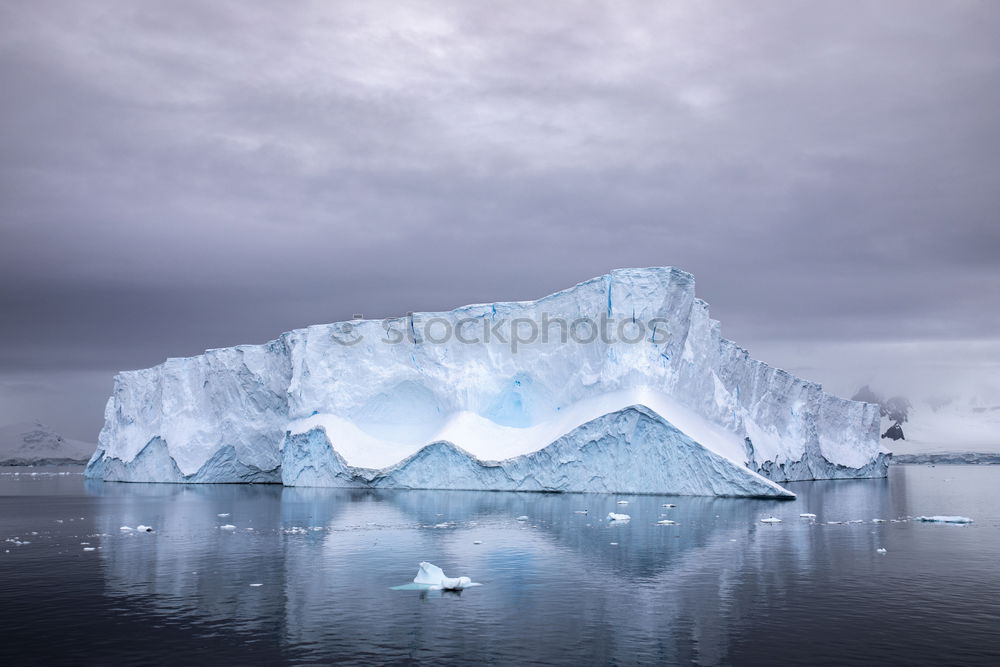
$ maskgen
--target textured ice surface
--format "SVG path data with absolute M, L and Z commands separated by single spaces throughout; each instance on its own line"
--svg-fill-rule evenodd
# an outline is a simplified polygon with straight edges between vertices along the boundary
M 122 481 L 209 482 L 281 482 L 291 485 L 498 489 L 791 496 L 770 480 L 884 476 L 889 456 L 879 448 L 879 407 L 825 395 L 819 386 L 750 358 L 748 353 L 723 337 L 706 304 L 694 296 L 694 278 L 674 268 L 622 269 L 536 301 L 474 305 L 442 313 L 417 313 L 388 322 L 364 320 L 294 329 L 268 344 L 220 349 L 117 376 L 97 450 L 88 467 L 89 476 Z M 561 326 L 542 323 L 575 320 L 608 318 L 613 335 L 588 342 L 560 342 Z M 509 332 L 484 340 L 482 328 L 519 319 L 533 323 L 550 334 L 512 348 Z M 432 338 L 427 333 L 465 321 L 465 340 Z M 623 340 L 618 327 L 652 322 L 641 339 Z M 412 337 L 397 344 L 388 343 L 387 327 Z

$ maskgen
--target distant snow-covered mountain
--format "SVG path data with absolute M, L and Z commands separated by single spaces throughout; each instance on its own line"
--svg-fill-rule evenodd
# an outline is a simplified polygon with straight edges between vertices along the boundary
M 6 466 L 86 463 L 95 449 L 95 444 L 65 438 L 46 425 L 36 421 L 8 425 L 0 427 L 0 465 Z
M 902 397 L 884 398 L 866 385 L 856 393 L 853 399 L 880 404 L 882 419 L 881 427 L 882 438 L 891 441 L 890 448 L 897 454 L 961 453 L 969 452 L 986 453 L 1000 453 L 1000 405 L 974 397 L 948 398 L 931 398 L 911 401 Z

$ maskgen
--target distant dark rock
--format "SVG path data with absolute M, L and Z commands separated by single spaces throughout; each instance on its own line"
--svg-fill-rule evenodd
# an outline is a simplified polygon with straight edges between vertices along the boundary
M 893 440 L 904 440 L 905 438 L 901 425 L 897 422 L 887 429 L 885 433 L 883 433 L 881 437 Z

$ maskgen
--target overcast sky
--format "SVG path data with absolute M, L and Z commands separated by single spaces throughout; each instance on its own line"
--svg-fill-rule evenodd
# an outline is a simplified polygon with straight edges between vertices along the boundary
M 95 441 L 113 372 L 232 344 L 266 341 L 291 328 L 364 314 L 373 317 L 494 300 L 531 299 L 623 266 L 675 265 L 692 272 L 725 333 L 763 359 L 826 383 L 852 383 L 823 369 L 906 350 L 910 361 L 949 354 L 952 366 L 998 369 L 1000 311 L 1000 2 L 542 2 L 70 2 L 0 2 L 0 422 L 39 417 L 73 436 Z

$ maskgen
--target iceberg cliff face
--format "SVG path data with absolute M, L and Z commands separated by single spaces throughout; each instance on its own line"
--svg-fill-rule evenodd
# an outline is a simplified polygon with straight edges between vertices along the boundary
M 156 368 L 120 373 L 106 411 L 106 423 L 87 473 L 93 477 L 131 481 L 279 481 L 289 485 L 493 489 L 788 496 L 775 482 L 804 479 L 884 476 L 889 457 L 879 449 L 879 406 L 824 395 L 820 387 L 750 358 L 747 352 L 721 336 L 719 324 L 709 317 L 707 304 L 695 297 L 693 276 L 673 268 L 621 269 L 536 301 L 474 305 L 443 313 L 419 313 L 383 321 L 359 320 L 294 330 L 267 344 L 212 350 L 198 357 L 169 360 Z

